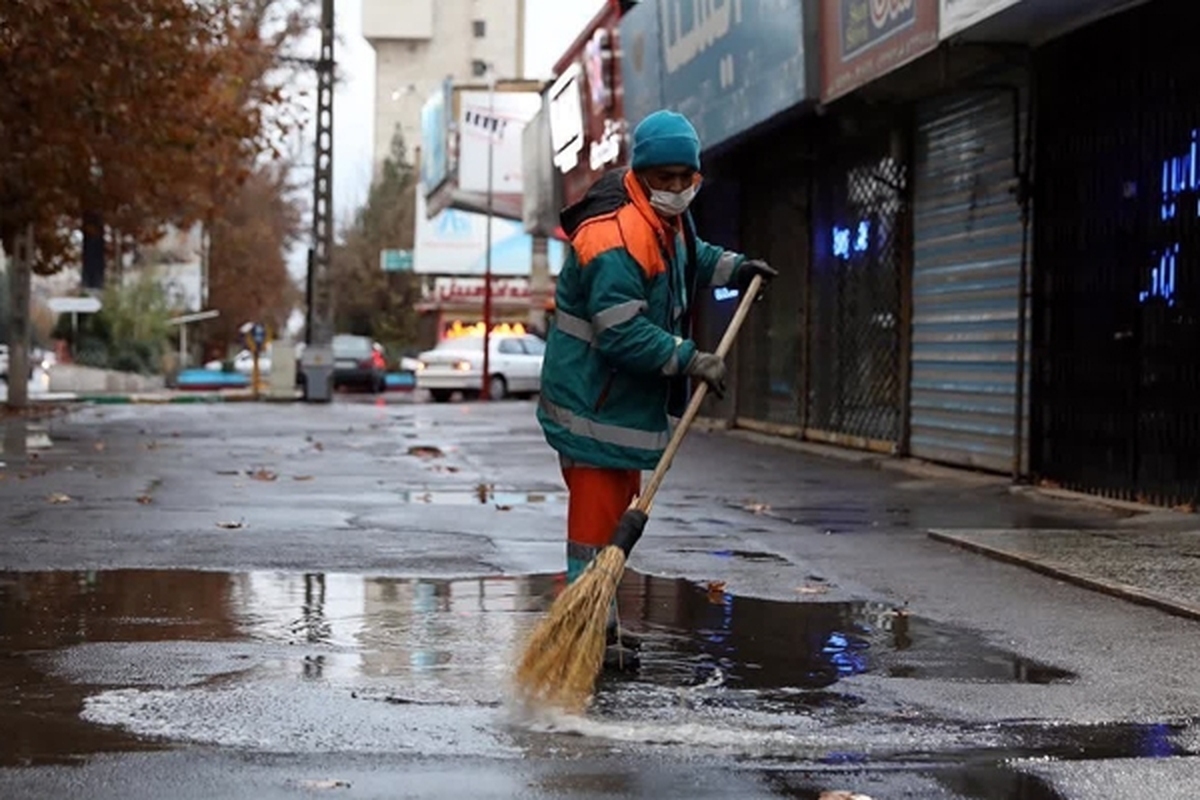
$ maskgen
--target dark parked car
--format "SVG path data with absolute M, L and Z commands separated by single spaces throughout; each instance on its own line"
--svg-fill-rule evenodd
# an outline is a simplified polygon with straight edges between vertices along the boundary
M 334 361 L 333 384 L 335 389 L 345 386 L 367 389 L 379 394 L 386 390 L 386 379 L 387 365 L 383 347 L 368 337 L 343 334 L 334 336 L 332 342 Z

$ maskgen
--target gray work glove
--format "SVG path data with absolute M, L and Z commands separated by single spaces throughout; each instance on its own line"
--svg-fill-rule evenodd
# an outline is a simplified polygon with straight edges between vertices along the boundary
M 703 380 L 708 386 L 710 391 L 719 398 L 723 398 L 725 393 L 726 366 L 722 358 L 712 353 L 697 351 L 684 370 L 685 374 Z
M 737 268 L 734 281 L 740 294 L 745 294 L 754 276 L 763 276 L 763 289 L 780 273 L 763 261 L 755 259 L 750 259 L 745 261 Z M 755 300 L 762 299 L 762 291 Z

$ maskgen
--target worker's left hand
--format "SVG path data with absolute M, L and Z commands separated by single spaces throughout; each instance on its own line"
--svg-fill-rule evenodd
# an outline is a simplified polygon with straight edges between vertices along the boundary
M 755 276 L 761 276 L 763 280 L 763 288 L 779 275 L 778 271 L 771 267 L 765 261 L 754 259 L 748 259 L 737 268 L 735 280 L 740 294 L 744 294 L 748 289 L 751 282 Z M 757 299 L 761 299 L 761 293 Z

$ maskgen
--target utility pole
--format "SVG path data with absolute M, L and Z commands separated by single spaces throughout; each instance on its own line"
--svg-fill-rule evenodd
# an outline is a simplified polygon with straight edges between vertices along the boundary
M 488 135 L 486 244 L 484 285 L 484 310 L 483 361 L 481 399 L 485 401 L 491 400 L 490 383 L 490 348 L 492 321 L 492 242 L 494 175 L 495 117 L 495 73 L 489 68 L 489 105 L 488 122 L 486 128 Z
M 313 272 L 314 298 L 317 307 L 312 315 L 315 329 L 312 343 L 319 346 L 330 345 L 332 338 L 333 310 L 333 289 L 330 273 L 333 238 L 332 192 L 333 174 L 333 103 L 334 81 L 334 0 L 322 0 L 321 37 L 321 48 L 316 68 L 318 81 L 317 94 L 317 118 L 313 208 L 313 255 L 311 268 Z
M 320 55 L 315 64 L 317 76 L 317 108 L 313 189 L 312 243 L 308 254 L 306 336 L 307 346 L 301 364 L 305 380 L 305 400 L 311 402 L 329 402 L 333 364 L 334 288 L 331 273 L 334 222 L 332 204 L 333 162 L 334 24 L 334 0 L 322 0 Z
M 11 314 L 9 340 L 8 394 L 7 405 L 13 409 L 25 409 L 28 404 L 31 280 L 34 244 L 33 228 L 31 224 L 16 239 L 16 244 L 9 269 Z

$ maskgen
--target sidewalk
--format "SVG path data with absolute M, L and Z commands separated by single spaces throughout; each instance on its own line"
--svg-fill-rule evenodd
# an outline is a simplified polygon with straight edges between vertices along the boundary
M 1073 584 L 1185 618 L 1200 620 L 1200 516 L 1062 491 L 1012 487 L 1012 494 L 1028 496 L 1029 501 L 1108 508 L 1125 516 L 1102 528 L 1031 528 L 927 529 L 928 538 L 1000 561 L 1017 565 Z M 732 437 L 798 450 L 815 456 L 853 463 L 865 469 L 898 472 L 916 478 L 957 481 L 966 487 L 1010 482 L 1004 477 L 951 468 L 740 431 L 729 431 Z

